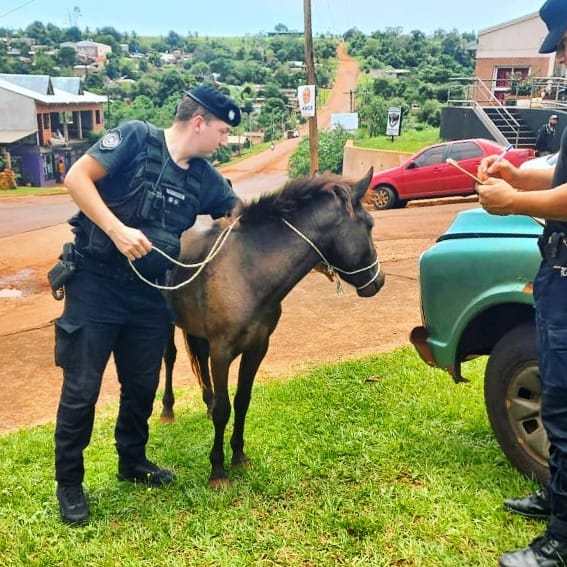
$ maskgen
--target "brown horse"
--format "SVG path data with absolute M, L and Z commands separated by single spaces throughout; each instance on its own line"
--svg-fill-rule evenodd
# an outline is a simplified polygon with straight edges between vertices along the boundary
M 237 210 L 231 220 L 218 221 L 205 231 L 188 231 L 184 236 L 179 261 L 186 265 L 175 267 L 166 295 L 175 315 L 175 323 L 183 330 L 193 368 L 201 384 L 203 396 L 213 420 L 215 433 L 210 458 L 212 468 L 209 484 L 214 487 L 228 482 L 224 461 L 224 433 L 231 411 L 228 389 L 229 368 L 235 357 L 241 355 L 234 405 L 235 415 L 231 442 L 233 466 L 245 464 L 248 460 L 244 452 L 244 427 L 254 379 L 280 317 L 282 300 L 307 273 L 322 263 L 330 275 L 335 275 L 355 287 L 360 297 L 371 297 L 379 291 L 384 281 L 371 236 L 373 220 L 360 203 L 372 177 L 372 169 L 358 182 L 330 174 L 290 181 L 279 191 L 264 195 Z M 172 335 L 165 357 L 166 377 L 162 416 L 173 418 L 172 371 L 176 353 Z

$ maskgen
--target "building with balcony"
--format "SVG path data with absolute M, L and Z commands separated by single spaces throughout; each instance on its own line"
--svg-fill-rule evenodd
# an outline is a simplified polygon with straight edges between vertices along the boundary
M 480 30 L 476 47 L 475 76 L 451 79 L 447 107 L 443 109 L 441 120 L 441 137 L 448 140 L 481 137 L 493 139 L 504 145 L 511 144 L 517 147 L 534 147 L 536 130 L 546 122 L 550 114 L 557 114 L 559 118 L 557 127 L 558 135 L 567 125 L 567 82 L 565 66 L 557 63 L 555 53 L 539 54 L 539 48 L 547 34 L 547 28 L 537 12 L 498 25 Z M 556 142 L 558 147 L 560 136 L 556 135 Z

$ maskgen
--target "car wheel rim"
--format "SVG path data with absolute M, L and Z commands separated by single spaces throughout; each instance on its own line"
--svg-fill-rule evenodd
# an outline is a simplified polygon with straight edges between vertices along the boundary
M 373 192 L 372 201 L 373 204 L 376 209 L 384 209 L 388 207 L 389 201 L 389 197 L 386 191 L 382 190 L 377 190 Z
M 524 449 L 534 459 L 546 467 L 550 450 L 546 433 L 542 423 L 541 410 L 541 390 L 538 365 L 534 363 L 520 368 L 512 377 L 509 384 L 506 401 L 508 418 L 512 429 Z

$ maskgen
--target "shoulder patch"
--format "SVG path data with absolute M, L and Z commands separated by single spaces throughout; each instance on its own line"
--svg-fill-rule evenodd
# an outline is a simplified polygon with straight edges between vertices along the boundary
M 100 140 L 99 145 L 101 150 L 112 150 L 119 146 L 122 141 L 122 137 L 120 131 L 116 129 L 110 131 Z

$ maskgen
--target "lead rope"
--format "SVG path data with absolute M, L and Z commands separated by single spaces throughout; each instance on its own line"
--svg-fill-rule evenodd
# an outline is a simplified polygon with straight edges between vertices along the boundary
M 186 280 L 174 286 L 167 286 L 154 283 L 143 276 L 136 268 L 132 260 L 128 260 L 131 268 L 142 281 L 152 287 L 162 290 L 176 290 L 194 281 L 204 268 L 218 253 L 226 241 L 230 233 L 240 218 L 240 215 L 227 227 L 221 232 L 207 255 L 203 261 L 195 264 L 185 264 L 171 257 L 155 246 L 151 248 L 160 254 L 176 265 L 185 268 L 198 268 L 196 272 Z M 357 290 L 363 289 L 375 281 L 380 273 L 381 269 L 378 258 L 371 264 L 365 267 L 351 271 L 346 271 L 331 265 L 316 245 L 287 220 L 282 218 L 282 221 L 293 231 L 311 246 L 321 259 L 330 276 L 336 276 L 337 272 L 347 275 L 353 275 L 373 268 L 374 266 L 378 266 L 375 274 L 368 282 L 361 286 L 356 287 Z M 344 289 L 338 276 L 337 278 L 336 294 L 340 295 L 344 294 Z
M 218 253 L 221 249 L 229 235 L 240 218 L 240 215 L 227 227 L 221 232 L 203 261 L 195 264 L 185 264 L 171 257 L 157 247 L 152 245 L 152 250 L 154 250 L 179 267 L 188 268 L 198 268 L 196 272 L 186 280 L 174 286 L 166 286 L 150 281 L 141 274 L 134 265 L 133 261 L 128 259 L 131 268 L 142 281 L 152 287 L 162 290 L 176 290 L 192 282 L 200 273 L 204 268 Z

